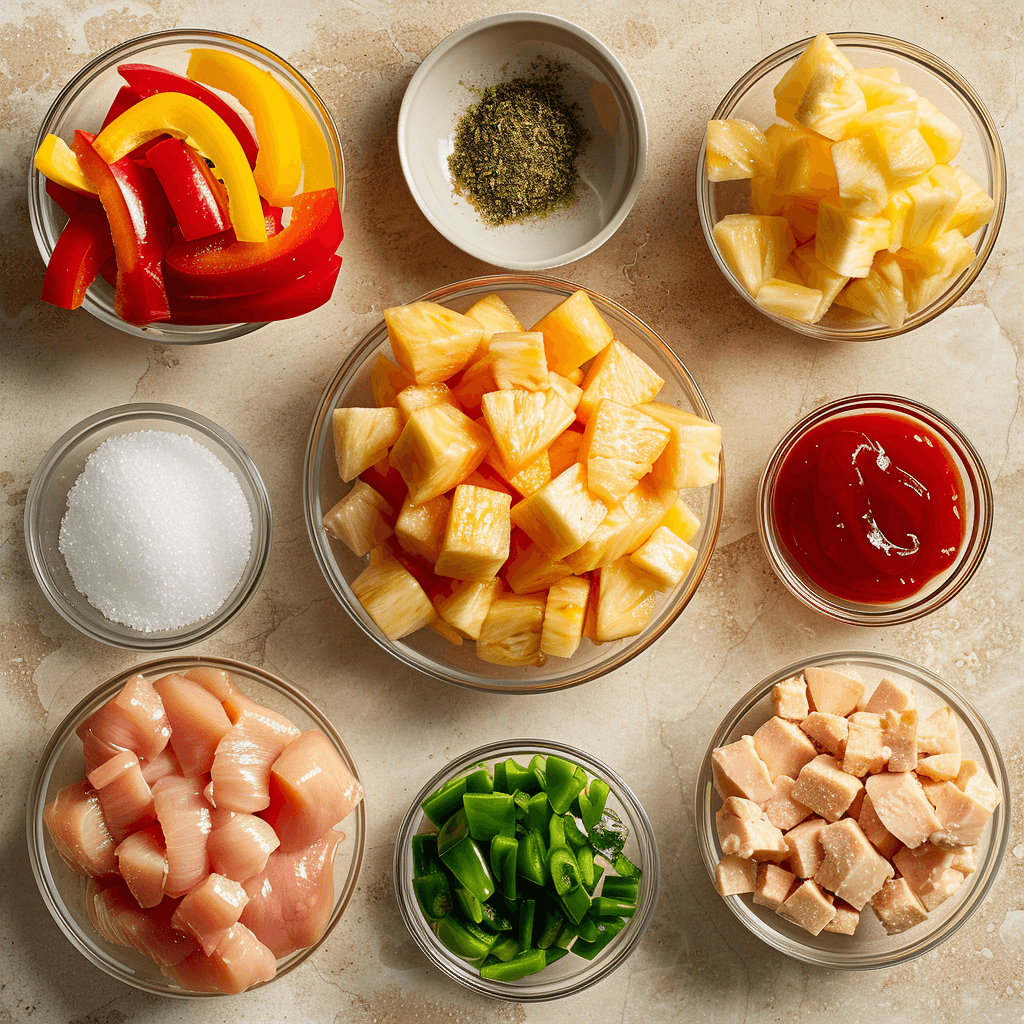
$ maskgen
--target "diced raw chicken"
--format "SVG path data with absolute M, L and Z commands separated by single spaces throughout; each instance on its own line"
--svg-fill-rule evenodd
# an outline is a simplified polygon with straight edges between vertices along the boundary
M 822 749 L 834 757 L 839 758 L 847 740 L 848 730 L 848 722 L 844 717 L 820 712 L 813 712 L 800 723 L 801 730 L 805 733 Z
M 182 769 L 169 743 L 152 761 L 140 761 L 143 777 L 150 787 L 159 779 L 167 775 L 182 775 Z
M 122 751 L 88 774 L 89 783 L 96 789 L 108 828 L 115 841 L 119 842 L 138 828 L 155 819 L 155 806 L 150 788 L 143 775 L 137 755 L 132 751 Z
M 162 699 L 172 731 L 170 742 L 185 777 L 197 776 L 209 771 L 218 743 L 232 725 L 220 701 L 199 683 L 171 673 L 157 681 L 153 686 Z
M 855 710 L 865 691 L 864 683 L 854 677 L 834 670 L 815 667 L 808 667 L 803 671 L 810 699 L 816 711 L 844 716 Z
M 869 777 L 866 782 L 866 788 L 876 814 L 885 829 L 908 847 L 915 848 L 924 842 L 942 826 L 914 772 L 884 772 Z
M 272 853 L 263 872 L 247 880 L 244 886 L 250 900 L 239 919 L 279 958 L 318 941 L 326 929 L 333 911 L 334 899 L 333 868 L 337 846 L 344 837 L 343 833 L 332 831 L 306 849 L 293 852 L 276 851 Z
M 884 676 L 864 705 L 864 710 L 882 715 L 889 710 L 899 713 L 915 708 L 915 698 L 911 684 L 906 681 L 905 688 Z
M 842 770 L 848 774 L 858 777 L 881 771 L 885 763 L 885 757 L 883 751 L 883 734 L 881 726 L 875 715 L 875 721 L 855 721 L 851 715 L 848 725 L 848 733 L 842 761 Z
M 152 761 L 166 746 L 170 737 L 170 726 L 160 697 L 151 683 L 139 674 L 131 677 L 120 692 L 80 725 L 76 731 L 82 741 L 87 773 L 105 762 L 119 750 L 126 749 L 134 751 L 141 760 Z
M 720 895 L 725 896 L 753 892 L 758 867 L 757 863 L 750 859 L 742 858 L 734 854 L 725 856 L 716 864 L 715 875 L 715 886 Z
M 177 900 L 164 900 L 160 905 L 148 910 L 141 909 L 127 888 L 121 883 L 107 884 L 91 882 L 87 888 L 86 901 L 90 920 L 100 935 L 109 942 L 135 949 L 163 967 L 178 964 L 198 949 L 195 940 L 172 927 L 170 922 L 177 905 Z
M 813 935 L 817 935 L 837 916 L 831 897 L 812 880 L 805 880 L 798 887 L 775 911 L 778 915 L 796 924 Z
M 165 776 L 154 784 L 153 791 L 157 817 L 163 832 L 167 851 L 168 871 L 165 887 L 166 894 L 173 897 L 184 895 L 204 878 L 208 870 L 207 840 L 211 829 L 211 809 L 203 797 L 204 777 Z
M 756 904 L 768 907 L 776 911 L 786 900 L 798 884 L 797 875 L 775 863 L 762 863 L 757 865 L 753 901 Z
M 225 701 L 229 696 L 238 691 L 231 676 L 227 671 L 207 666 L 200 666 L 188 670 L 184 673 L 184 677 L 199 683 L 221 702 Z
M 891 860 L 892 856 L 901 845 L 900 841 L 887 830 L 876 813 L 873 805 L 869 796 L 865 796 L 858 818 L 858 823 L 873 846 L 885 857 Z
M 948 898 L 962 883 L 965 876 L 953 867 L 954 853 L 950 850 L 943 850 L 926 843 L 913 850 L 905 848 L 897 852 L 892 861 L 927 910 L 932 911 Z
M 795 779 L 804 765 L 815 757 L 817 752 L 811 742 L 798 725 L 779 716 L 775 716 L 767 721 L 755 731 L 752 737 L 756 751 L 767 767 L 773 784 L 781 776 L 787 776 Z
M 851 935 L 855 934 L 860 918 L 860 912 L 845 902 L 837 899 L 833 905 L 837 915 L 825 926 L 824 931 L 838 934 Z
M 796 875 L 801 878 L 812 878 L 820 865 L 824 855 L 820 840 L 820 834 L 827 824 L 823 819 L 815 817 L 809 820 L 805 820 L 785 834 L 785 839 L 789 853 L 788 862 Z
M 792 798 L 791 792 L 796 780 L 788 776 L 780 776 L 775 782 L 775 795 L 765 803 L 764 811 L 770 822 L 784 832 L 788 832 L 811 814 L 810 809 Z
M 157 906 L 163 898 L 168 869 L 166 851 L 161 828 L 157 823 L 131 834 L 118 845 L 115 851 L 120 872 L 129 890 L 141 908 L 149 908 Z
M 893 866 L 874 849 L 855 820 L 845 818 L 825 827 L 821 832 L 820 837 L 824 858 L 814 877 L 816 882 L 850 904 L 859 911 L 894 873 Z
M 276 963 L 273 953 L 243 925 L 237 924 L 230 928 L 222 941 L 209 957 L 198 950 L 175 966 L 169 967 L 162 972 L 183 988 L 192 991 L 240 994 L 255 985 L 271 980 L 276 975 Z
M 715 749 L 712 754 L 713 778 L 715 788 L 723 800 L 735 796 L 750 800 L 761 806 L 774 795 L 774 789 L 768 768 L 758 754 L 752 736 L 744 735 L 739 740 Z
M 229 812 L 218 809 L 213 812 L 213 828 L 208 841 L 208 852 L 213 870 L 239 882 L 244 882 L 263 871 L 271 854 L 281 843 L 271 826 L 260 818 L 250 814 Z
M 273 827 L 281 842 L 281 851 L 299 850 L 311 845 L 349 814 L 363 797 L 362 786 L 352 775 L 327 737 L 318 730 L 309 730 L 290 742 L 272 766 L 270 784 L 270 804 L 262 816 Z
M 62 788 L 51 802 L 45 806 L 43 813 L 44 822 L 56 849 L 67 865 L 78 874 L 94 878 L 116 874 L 115 842 L 106 825 L 98 795 L 86 778 Z
M 887 934 L 898 934 L 924 921 L 928 915 L 926 909 L 911 889 L 904 877 L 889 879 L 871 900 L 871 907 Z
M 807 717 L 810 711 L 806 685 L 802 677 L 795 676 L 774 685 L 771 696 L 773 715 L 798 722 Z
M 917 736 L 918 714 L 916 709 L 911 708 L 900 712 L 886 710 L 883 719 L 883 746 L 889 751 L 888 768 L 891 772 L 914 771 L 918 764 L 917 745 Z
M 788 850 L 782 832 L 771 823 L 764 811 L 755 802 L 738 797 L 729 797 L 716 813 L 715 817 L 720 846 L 724 854 L 735 854 L 741 857 L 762 860 L 780 861 L 788 857 Z
M 863 787 L 859 779 L 842 771 L 836 761 L 829 754 L 820 754 L 803 767 L 791 792 L 791 797 L 809 808 L 821 817 L 831 822 L 837 821 L 848 810 Z
M 950 849 L 961 846 L 974 846 L 980 842 L 987 823 L 992 813 L 988 803 L 982 803 L 970 793 L 962 790 L 952 782 L 938 782 L 929 793 L 929 797 L 941 826 L 928 837 L 933 844 Z
M 241 884 L 213 871 L 182 899 L 171 921 L 173 927 L 190 934 L 195 938 L 205 955 L 209 956 L 224 939 L 228 931 L 238 920 L 249 898 Z

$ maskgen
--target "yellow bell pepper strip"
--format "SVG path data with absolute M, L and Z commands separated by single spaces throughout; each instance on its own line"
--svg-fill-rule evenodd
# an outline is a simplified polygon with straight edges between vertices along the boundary
M 259 147 L 259 152 L 254 173 L 261 194 L 274 205 L 286 206 L 298 192 L 302 178 L 304 153 L 295 108 L 287 91 L 270 73 L 259 68 L 243 58 L 233 54 L 198 48 L 191 51 L 186 74 L 191 79 L 234 96 L 253 118 Z M 306 186 L 305 192 L 327 186 Z M 334 185 L 332 175 L 328 184 Z
M 242 146 L 225 122 L 199 99 L 180 93 L 159 93 L 142 100 L 124 112 L 99 133 L 95 141 L 96 152 L 108 163 L 114 163 L 142 144 L 164 133 L 180 138 L 191 137 L 202 154 L 209 157 L 214 163 L 227 191 L 231 221 L 238 241 L 266 243 L 267 236 L 259 192 Z
M 301 187 L 303 192 L 320 190 L 335 187 L 334 171 L 329 148 L 322 132 L 315 122 L 294 97 L 288 94 L 288 99 L 299 135 L 303 175 Z
M 64 140 L 54 134 L 48 134 L 40 145 L 34 157 L 34 167 L 48 179 L 76 192 L 97 195 L 97 189 L 83 173 L 77 157 Z

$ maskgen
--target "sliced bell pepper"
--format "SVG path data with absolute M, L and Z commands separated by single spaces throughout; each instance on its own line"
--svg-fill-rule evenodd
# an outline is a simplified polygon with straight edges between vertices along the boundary
M 578 866 L 572 852 L 565 845 L 550 850 L 548 867 L 556 894 L 564 897 L 573 890 L 581 887 L 581 879 Z
M 602 887 L 601 896 L 616 899 L 630 900 L 635 904 L 637 897 L 639 886 L 638 878 L 610 876 L 605 879 Z
M 572 921 L 578 925 L 589 910 L 591 905 L 590 896 L 581 884 L 559 896 L 561 904 Z
M 436 833 L 420 833 L 412 837 L 411 845 L 414 877 L 419 877 L 441 871 L 441 865 L 438 857 Z
M 566 920 L 565 915 L 548 902 L 543 909 L 543 917 L 540 923 L 539 933 L 536 938 L 536 947 L 544 950 L 549 949 L 555 942 Z
M 499 834 L 492 840 L 489 853 L 490 865 L 496 882 L 500 887 L 505 898 L 514 901 L 517 897 L 517 863 L 518 841 L 510 836 L 504 836 Z
M 461 884 L 465 888 L 481 901 L 487 900 L 495 891 L 494 880 L 486 859 L 477 843 L 466 834 L 464 838 L 440 853 L 442 862 Z
M 222 185 L 214 176 L 205 161 L 180 139 L 171 138 L 158 143 L 147 151 L 147 161 L 157 176 L 173 211 L 184 240 L 191 241 L 225 231 L 230 227 L 227 196 Z
M 499 938 L 492 948 L 489 955 L 502 962 L 506 962 L 512 959 L 519 951 L 519 947 L 517 941 L 512 936 L 505 936 Z
M 48 179 L 57 183 L 72 191 L 96 195 L 97 189 L 83 171 L 76 155 L 63 139 L 53 134 L 47 134 L 34 155 L 34 167 Z
M 486 956 L 497 941 L 497 936 L 484 930 L 471 922 L 462 921 L 449 912 L 434 925 L 435 933 L 442 944 L 457 956 L 464 959 L 473 960 Z
M 228 194 L 232 224 L 238 240 L 264 244 L 267 238 L 259 192 L 241 145 L 223 120 L 204 103 L 193 96 L 170 92 L 147 97 L 124 112 L 96 136 L 95 151 L 109 163 L 116 162 L 145 142 L 163 133 L 182 138 L 191 137 L 200 151 L 214 162 Z
M 600 919 L 597 923 L 598 937 L 593 941 L 584 941 L 582 935 L 573 945 L 571 951 L 585 959 L 592 960 L 602 951 L 623 928 L 625 924 L 624 920 L 611 918 L 612 919 Z
M 616 899 L 603 895 L 592 900 L 591 911 L 595 916 L 603 918 L 612 917 L 630 918 L 636 913 L 636 900 Z
M 463 797 L 463 807 L 467 818 L 470 835 L 477 841 L 490 841 L 499 834 L 511 836 L 514 832 L 515 822 L 515 813 L 512 796 L 505 794 L 466 792 Z
M 236 240 L 231 232 L 195 242 L 173 247 L 167 254 L 168 275 L 179 292 L 208 297 L 251 294 L 303 275 L 321 266 L 326 259 L 335 253 L 343 237 L 341 215 L 336 189 L 304 193 L 295 199 L 289 224 L 263 246 Z
M 431 921 L 439 920 L 447 914 L 452 908 L 452 900 L 450 888 L 447 876 L 442 871 L 413 878 L 413 888 L 421 908 L 426 918 Z
M 550 755 L 546 761 L 545 775 L 548 798 L 555 813 L 561 815 L 566 813 L 573 801 L 586 785 L 587 776 L 579 770 L 577 765 L 555 755 Z
M 517 872 L 530 881 L 540 885 L 545 885 L 549 878 L 547 864 L 547 853 L 543 839 L 539 833 L 531 830 L 527 832 L 520 838 L 517 854 Z
M 129 85 L 121 87 L 113 100 L 101 125 L 101 130 L 106 127 L 122 113 L 139 102 L 142 96 Z
M 48 196 L 69 218 L 79 213 L 91 213 L 103 215 L 103 207 L 97 195 L 93 194 L 74 191 L 51 179 L 47 179 L 45 189 Z
M 518 943 L 521 950 L 526 950 L 533 947 L 533 932 L 536 909 L 536 901 L 532 899 L 523 899 L 520 904 L 518 924 Z
M 119 73 L 140 99 L 160 93 L 175 92 L 192 96 L 205 104 L 220 117 L 239 141 L 250 167 L 255 167 L 259 150 L 257 142 L 251 131 L 239 115 L 220 96 L 191 79 L 163 68 L 147 64 L 127 63 L 118 66 Z
M 87 132 L 75 131 L 75 153 L 89 179 L 95 183 L 109 223 L 118 269 L 115 303 L 116 313 L 127 322 L 140 324 L 170 319 L 170 308 L 162 274 L 162 260 L 170 244 L 169 211 L 153 172 L 126 157 L 109 165 L 96 150 Z
M 577 796 L 581 812 L 581 818 L 585 828 L 588 832 L 596 826 L 600 820 L 610 791 L 609 786 L 600 779 L 594 778 L 590 783 L 588 787 Z
M 114 253 L 109 225 L 102 211 L 95 212 L 74 213 L 64 227 L 51 255 L 44 279 L 41 297 L 44 301 L 65 309 L 75 309 L 81 306 L 87 291 L 102 266 Z
M 481 977 L 495 981 L 508 982 L 518 980 L 543 970 L 548 964 L 545 950 L 538 948 L 524 950 L 505 962 L 498 961 L 494 963 L 486 964 L 479 969 Z
M 466 776 L 467 782 L 467 792 L 474 793 L 494 793 L 493 777 L 486 767 L 482 767 Z
M 455 894 L 456 906 L 462 912 L 462 917 L 476 924 L 483 924 L 483 903 L 468 890 L 462 887 L 456 887 Z

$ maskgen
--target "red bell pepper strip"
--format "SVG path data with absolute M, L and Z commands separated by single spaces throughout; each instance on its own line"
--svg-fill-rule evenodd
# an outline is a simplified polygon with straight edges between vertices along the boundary
M 343 228 L 336 190 L 332 188 L 299 195 L 295 200 L 289 225 L 262 244 L 236 241 L 231 231 L 192 243 L 175 245 L 166 255 L 167 277 L 176 292 L 206 297 L 235 296 L 264 291 L 313 272 L 335 253 L 342 240 Z
M 46 193 L 55 204 L 70 218 L 79 213 L 91 213 L 103 216 L 103 207 L 97 195 L 76 192 L 54 181 L 47 179 L 45 187 Z
M 342 262 L 340 257 L 331 254 L 323 260 L 318 268 L 305 276 L 257 294 L 215 299 L 198 299 L 170 291 L 171 322 L 183 325 L 213 325 L 235 323 L 255 323 L 287 319 L 305 314 L 324 304 L 330 299 Z
M 191 241 L 225 231 L 230 227 L 227 196 L 223 186 L 213 175 L 205 161 L 180 139 L 172 138 L 158 143 L 148 151 L 147 162 L 157 176 L 172 209 L 184 240 Z
M 222 119 L 239 141 L 251 168 L 255 167 L 259 148 L 253 133 L 233 108 L 214 92 L 192 80 L 169 70 L 148 64 L 127 63 L 118 66 L 118 71 L 126 82 L 133 88 L 140 98 L 145 98 L 161 92 L 176 92 L 192 96 L 204 103 Z
M 102 266 L 114 254 L 113 244 L 107 219 L 101 211 L 74 213 L 62 231 L 51 255 L 44 279 L 41 297 L 44 301 L 65 309 L 75 309 L 81 306 L 87 291 Z
M 154 173 L 127 157 L 108 165 L 95 150 L 88 132 L 76 131 L 73 147 L 85 174 L 96 187 L 108 219 L 118 268 L 115 302 L 115 310 L 120 317 L 130 323 L 140 324 L 169 319 L 170 311 L 162 270 L 162 260 L 170 245 L 170 213 Z
M 122 113 L 139 102 L 142 97 L 130 86 L 126 85 L 121 87 L 115 97 L 101 125 L 101 130 L 106 127 Z
M 107 260 L 100 268 L 99 275 L 104 278 L 111 287 L 116 289 L 117 267 L 115 256 L 111 255 Z

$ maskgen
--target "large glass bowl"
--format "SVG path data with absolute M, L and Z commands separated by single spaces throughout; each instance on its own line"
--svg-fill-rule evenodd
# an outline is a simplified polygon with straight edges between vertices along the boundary
M 816 937 L 777 915 L 771 908 L 753 904 L 748 896 L 718 897 L 749 931 L 773 948 L 796 959 L 820 967 L 856 970 L 893 967 L 909 962 L 948 940 L 982 904 L 997 876 L 1008 843 L 1011 816 L 1009 779 L 997 742 L 980 714 L 953 686 L 925 668 L 895 656 L 866 652 L 836 652 L 803 659 L 766 677 L 741 698 L 720 723 L 710 741 L 697 777 L 695 818 L 698 845 L 713 884 L 716 863 L 722 858 L 714 814 L 723 803 L 713 786 L 712 750 L 752 733 L 772 716 L 770 694 L 775 684 L 812 666 L 854 670 L 870 688 L 884 676 L 911 681 L 920 713 L 926 715 L 946 704 L 958 719 L 963 756 L 980 762 L 1003 795 L 977 848 L 978 868 L 951 897 L 928 915 L 927 921 L 902 933 L 888 936 L 867 905 L 854 937 L 822 932 Z
M 351 773 L 358 779 L 356 766 L 340 735 L 323 712 L 293 684 L 262 669 L 221 657 L 173 656 L 131 667 L 97 687 L 74 707 L 55 730 L 44 749 L 28 795 L 27 822 L 29 860 L 44 903 L 65 936 L 92 964 L 124 983 L 153 994 L 203 999 L 216 994 L 185 991 L 163 976 L 157 965 L 132 949 L 108 943 L 97 935 L 90 921 L 85 903 L 86 880 L 67 867 L 53 846 L 43 820 L 43 809 L 62 787 L 84 777 L 82 742 L 75 733 L 77 727 L 123 687 L 130 676 L 140 673 L 152 682 L 169 673 L 182 673 L 194 667 L 206 666 L 228 671 L 248 697 L 288 717 L 301 730 L 319 729 L 325 734 Z M 295 969 L 317 950 L 339 922 L 353 896 L 363 860 L 366 836 L 365 802 L 361 802 L 342 825 L 347 838 L 338 845 L 334 868 L 334 907 L 324 934 L 316 944 L 292 953 L 278 961 L 276 980 Z
M 963 144 L 954 161 L 981 185 L 996 203 L 991 221 L 968 239 L 978 253 L 970 266 L 932 303 L 910 316 L 900 328 L 890 327 L 834 304 L 818 324 L 808 324 L 763 310 L 726 265 L 712 234 L 713 224 L 730 213 L 749 213 L 749 181 L 715 182 L 707 181 L 706 144 L 702 144 L 697 163 L 696 187 L 699 218 L 710 250 L 723 275 L 746 302 L 782 326 L 814 338 L 841 341 L 866 341 L 893 337 L 924 325 L 958 301 L 977 279 L 994 247 L 1004 213 L 1006 197 L 1006 171 L 1002 147 L 994 120 L 977 92 L 953 67 L 918 45 L 888 36 L 861 32 L 830 33 L 830 37 L 856 68 L 887 67 L 896 68 L 903 82 L 931 101 L 963 131 Z M 732 87 L 711 116 L 715 119 L 741 118 L 763 129 L 776 120 L 773 88 L 812 40 L 804 39 L 778 50 L 753 67 Z
M 222 32 L 204 29 L 174 29 L 148 33 L 115 46 L 90 61 L 61 90 L 43 120 L 36 141 L 36 149 L 47 134 L 55 134 L 71 145 L 75 129 L 98 131 L 113 98 L 124 83 L 116 69 L 122 63 L 149 63 L 184 75 L 191 49 L 201 47 L 238 55 L 272 76 L 310 117 L 328 145 L 340 201 L 344 206 L 345 174 L 341 143 L 331 114 L 311 84 L 285 60 L 260 44 Z M 163 323 L 141 326 L 125 322 L 115 312 L 113 288 L 99 276 L 87 292 L 82 308 L 106 323 L 130 335 L 165 344 L 201 344 L 219 342 L 244 335 L 263 327 L 262 322 L 205 326 L 183 326 Z M 44 262 L 48 262 L 67 218 L 45 193 L 46 178 L 30 165 L 28 188 L 30 219 L 36 243 Z M 249 117 L 231 96 L 221 96 L 244 117 Z
M 656 906 L 660 880 L 660 862 L 656 838 L 645 810 L 624 781 L 606 764 L 578 748 L 548 740 L 516 739 L 487 744 L 468 752 L 446 765 L 424 785 L 414 798 L 399 829 L 393 860 L 394 885 L 400 913 L 416 944 L 442 973 L 478 993 L 519 1003 L 544 1001 L 572 995 L 602 980 L 623 964 L 642 940 L 652 920 Z M 611 787 L 607 807 L 618 814 L 630 832 L 623 852 L 642 870 L 635 915 L 620 932 L 591 962 L 570 953 L 539 973 L 514 982 L 499 982 L 479 977 L 478 970 L 456 956 L 441 943 L 426 921 L 413 888 L 412 837 L 420 832 L 436 831 L 421 809 L 421 802 L 446 782 L 483 765 L 492 770 L 495 763 L 512 757 L 525 767 L 535 754 L 556 755 L 580 765 L 590 776 L 602 779 Z
M 597 646 L 585 639 L 572 659 L 549 658 L 543 667 L 511 668 L 478 661 L 472 642 L 457 647 L 426 628 L 398 641 L 388 640 L 360 605 L 351 589 L 351 581 L 363 570 L 365 559 L 358 558 L 342 543 L 329 536 L 321 520 L 351 486 L 341 482 L 335 463 L 331 421 L 336 407 L 374 405 L 368 379 L 378 352 L 393 357 L 383 319 L 357 346 L 328 385 L 313 420 L 304 467 L 304 504 L 307 527 L 317 561 L 335 597 L 369 637 L 406 665 L 437 679 L 477 689 L 522 693 L 544 692 L 583 683 L 620 667 L 659 638 L 685 608 L 705 574 L 714 549 L 722 516 L 725 479 L 724 454 L 720 459 L 720 482 L 708 488 L 684 492 L 702 525 L 692 543 L 698 553 L 695 564 L 683 582 L 661 596 L 647 628 L 637 637 Z M 711 420 L 712 414 L 695 380 L 672 349 L 648 325 L 614 301 L 590 291 L 590 296 L 621 342 L 638 354 L 667 382 L 658 399 Z M 458 282 L 419 297 L 463 312 L 486 294 L 497 293 L 527 328 L 577 289 L 577 285 L 543 276 L 501 275 Z

